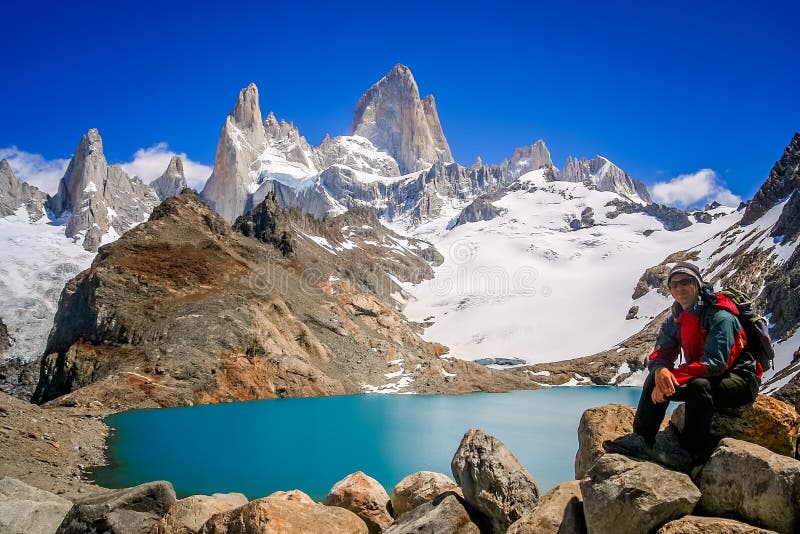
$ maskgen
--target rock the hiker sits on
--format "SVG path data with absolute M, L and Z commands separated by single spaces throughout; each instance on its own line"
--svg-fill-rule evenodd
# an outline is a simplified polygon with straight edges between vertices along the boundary
M 686 403 L 685 427 L 679 438 L 681 445 L 692 457 L 695 462 L 704 460 L 710 453 L 710 428 L 714 408 L 729 409 L 752 403 L 757 395 L 763 370 L 761 365 L 751 353 L 744 349 L 747 343 L 746 334 L 738 317 L 739 311 L 735 302 L 722 293 L 714 293 L 712 286 L 703 283 L 699 269 L 693 264 L 680 262 L 671 269 L 668 278 L 668 285 L 675 300 L 671 315 L 661 327 L 654 352 L 649 357 L 649 374 L 645 382 L 634 420 L 633 433 L 603 444 L 606 451 L 659 460 L 653 448 L 656 435 L 665 416 L 670 401 L 682 401 Z M 685 362 L 674 367 L 682 350 Z

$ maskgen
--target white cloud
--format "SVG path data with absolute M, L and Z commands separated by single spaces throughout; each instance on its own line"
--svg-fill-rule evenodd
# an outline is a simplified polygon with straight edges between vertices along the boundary
M 69 163 L 69 159 L 59 159 L 47 160 L 42 155 L 29 153 L 19 149 L 15 146 L 0 148 L 0 159 L 6 159 L 11 166 L 17 178 L 22 182 L 26 182 L 51 195 L 57 193 L 59 181 L 63 176 Z
M 168 148 L 168 143 L 162 142 L 145 149 L 135 151 L 132 162 L 120 164 L 129 176 L 137 176 L 146 184 L 160 177 L 167 168 L 172 157 L 176 155 L 181 158 L 184 166 L 184 172 L 188 186 L 196 191 L 200 191 L 211 174 L 213 168 L 191 160 L 186 153 L 176 153 Z
M 685 208 L 699 206 L 715 201 L 727 206 L 737 207 L 741 201 L 741 197 L 731 192 L 725 185 L 716 172 L 711 169 L 701 169 L 695 173 L 680 175 L 667 182 L 658 182 L 650 188 L 654 202 Z

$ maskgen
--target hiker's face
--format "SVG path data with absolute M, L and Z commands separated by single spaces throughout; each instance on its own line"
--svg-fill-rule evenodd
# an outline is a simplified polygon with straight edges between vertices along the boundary
M 674 299 L 685 309 L 695 304 L 699 296 L 699 287 L 696 281 L 690 276 L 682 274 L 677 274 L 670 279 L 671 293 Z

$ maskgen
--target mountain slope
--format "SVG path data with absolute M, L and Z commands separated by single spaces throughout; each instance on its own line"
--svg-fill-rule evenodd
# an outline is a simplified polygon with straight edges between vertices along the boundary
M 114 243 L 102 248 L 91 267 L 66 284 L 48 343 L 34 400 L 85 403 L 95 399 L 114 407 L 168 406 L 290 396 L 312 396 L 379 391 L 456 392 L 536 387 L 528 378 L 505 375 L 468 362 L 440 358 L 446 348 L 421 340 L 394 309 L 402 297 L 400 284 L 432 273 L 418 252 L 436 258 L 424 243 L 403 239 L 380 226 L 372 214 L 356 212 L 324 222 L 277 206 L 274 195 L 237 222 L 235 232 L 194 193 L 187 190 L 156 207 L 149 221 L 131 230 Z

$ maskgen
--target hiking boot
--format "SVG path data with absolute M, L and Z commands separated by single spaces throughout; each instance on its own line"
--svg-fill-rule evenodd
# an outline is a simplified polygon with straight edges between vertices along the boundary
M 658 443 L 650 451 L 652 460 L 669 469 L 686 473 L 690 470 L 695 463 L 694 456 L 688 451 L 681 447 L 661 448 Z
M 612 440 L 605 440 L 602 445 L 605 451 L 609 453 L 616 453 L 639 459 L 646 460 L 651 459 L 651 448 L 643 436 L 635 433 L 631 433 Z

